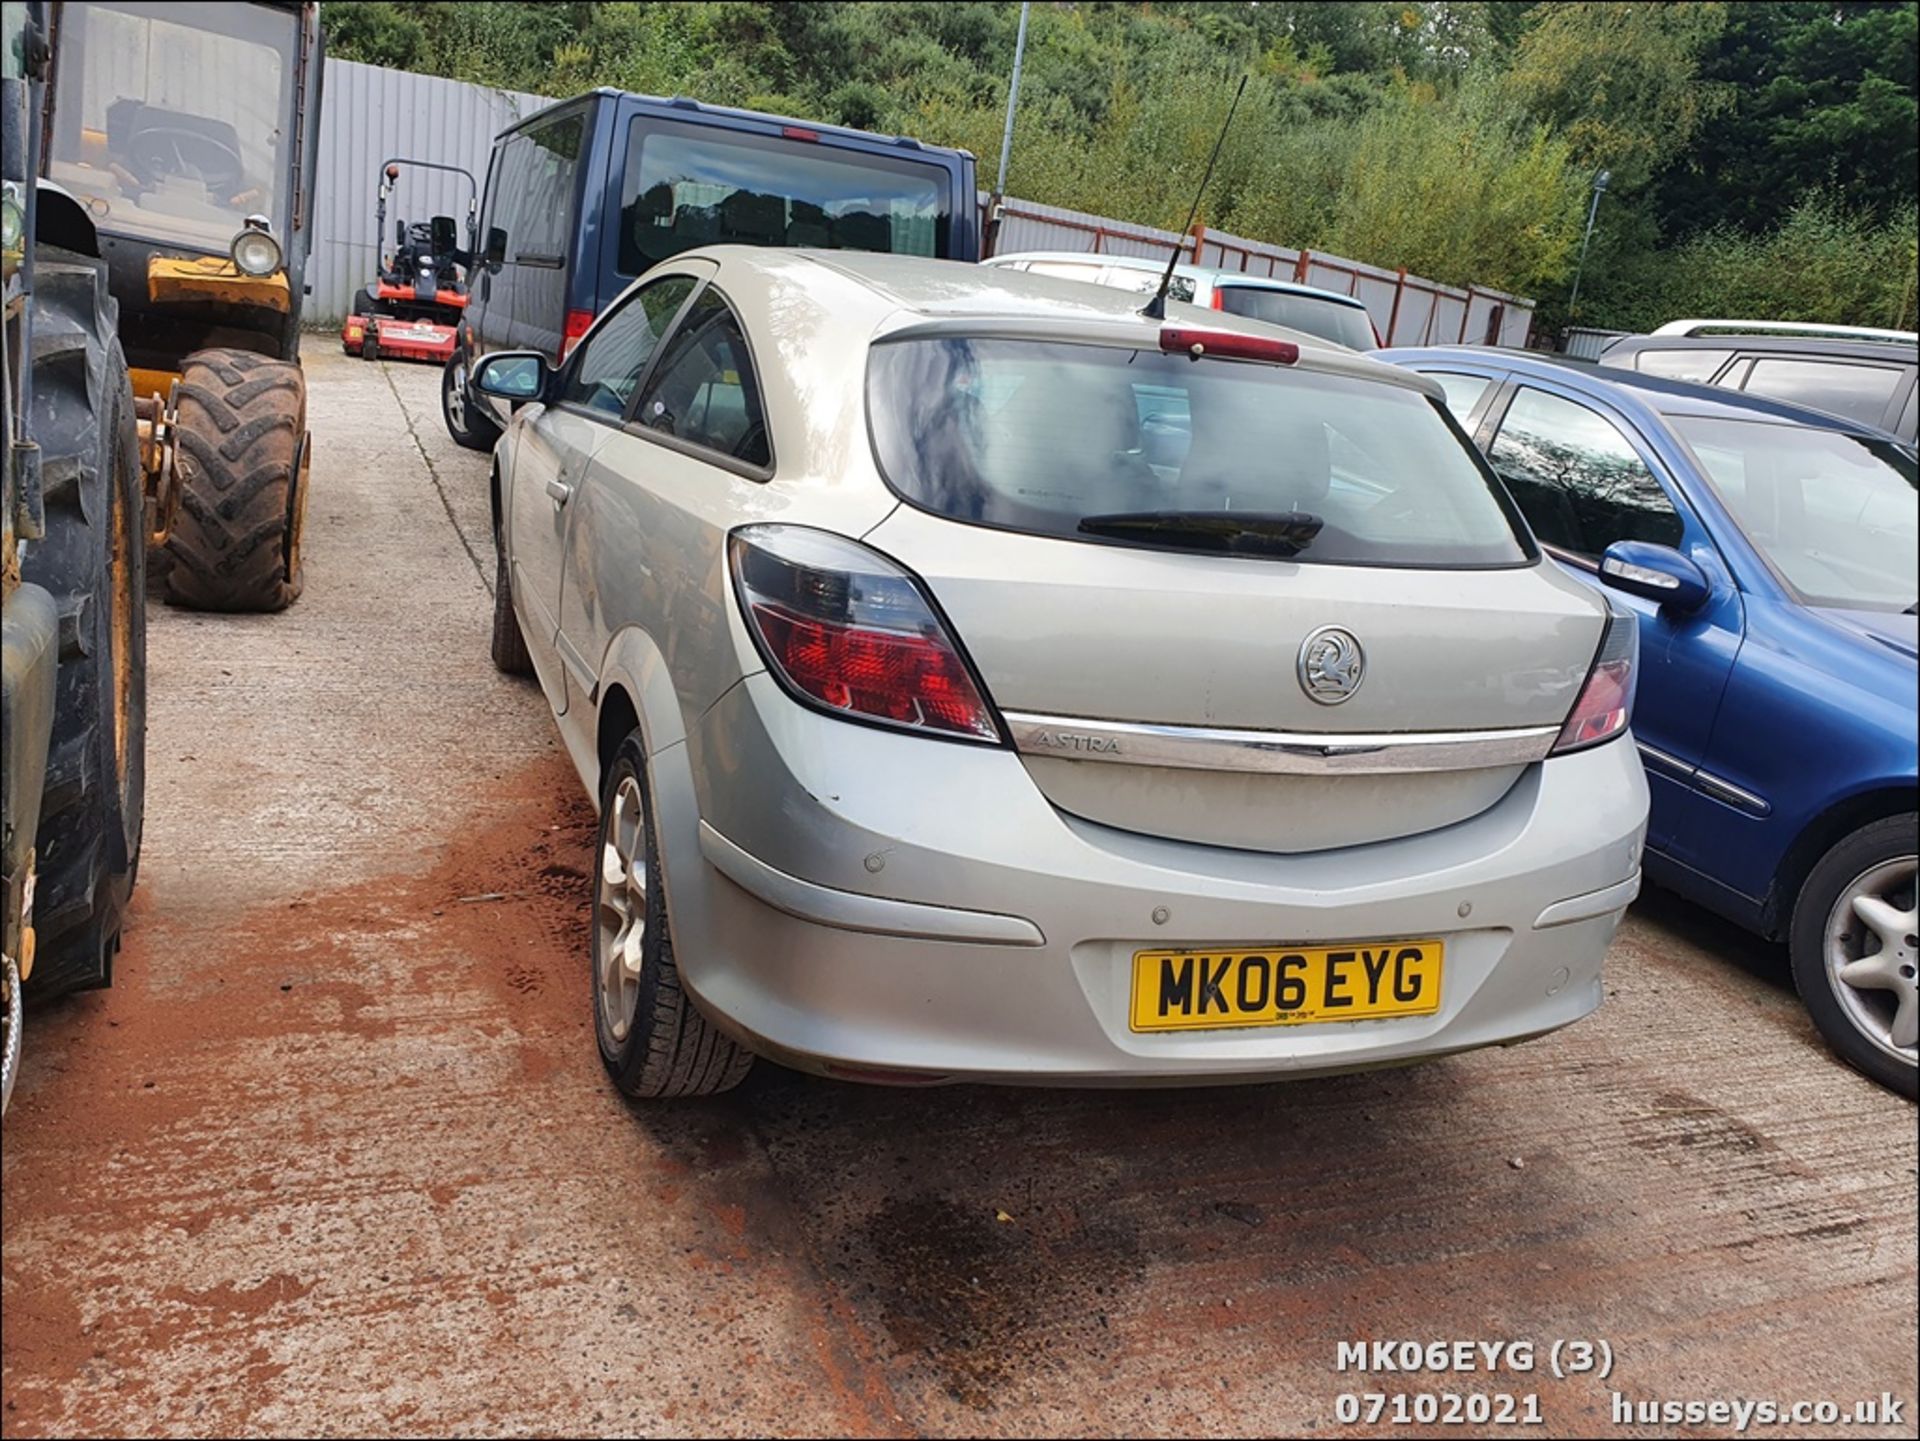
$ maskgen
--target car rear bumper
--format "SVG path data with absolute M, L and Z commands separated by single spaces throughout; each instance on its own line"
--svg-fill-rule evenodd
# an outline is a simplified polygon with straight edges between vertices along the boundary
M 1477 818 L 1427 834 L 1333 852 L 1276 856 L 1138 836 L 1077 820 L 1050 806 L 1010 751 L 933 742 L 841 722 L 797 707 L 763 673 L 738 684 L 689 734 L 687 786 L 656 785 L 677 954 L 685 981 L 714 1021 L 755 1050 L 800 1068 L 911 1079 L 1106 1084 L 1252 1080 L 1391 1065 L 1542 1034 L 1587 1015 L 1601 1000 L 1601 962 L 1621 913 L 1637 889 L 1647 790 L 1632 744 L 1621 742 L 1529 767 L 1507 795 Z M 1211 1031 L 1136 1033 L 1128 1025 L 1132 957 L 1137 950 L 1379 941 L 1438 937 L 1446 946 L 1439 1011 L 1425 1016 Z

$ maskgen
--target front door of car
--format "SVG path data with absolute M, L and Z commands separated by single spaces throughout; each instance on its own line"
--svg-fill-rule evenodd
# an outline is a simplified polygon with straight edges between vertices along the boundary
M 610 307 L 583 339 L 576 354 L 557 379 L 554 401 L 525 424 L 514 457 L 512 560 L 515 594 L 538 633 L 527 637 L 532 650 L 550 663 L 536 666 L 556 712 L 565 712 L 569 693 L 567 673 L 591 675 L 591 664 L 560 636 L 561 597 L 569 534 L 590 506 L 583 493 L 591 461 L 622 424 L 661 336 L 698 283 L 693 275 L 670 275 L 636 288 Z
M 1692 615 L 1676 615 L 1652 602 L 1609 589 L 1608 596 L 1640 617 L 1640 673 L 1633 728 L 1648 770 L 1653 799 L 1648 844 L 1669 853 L 1699 795 L 1693 788 L 1693 772 L 1704 763 L 1713 727 L 1744 632 L 1744 602 L 1719 552 L 1650 447 L 1627 420 L 1583 398 L 1523 382 L 1489 410 L 1488 457 L 1548 552 L 1573 575 L 1598 587 L 1598 559 L 1614 541 L 1639 540 L 1670 546 L 1695 561 L 1713 585 L 1707 606 Z
M 513 473 L 507 521 L 511 581 L 526 639 L 548 699 L 557 712 L 565 709 L 566 691 L 555 651 L 562 572 L 570 502 L 589 457 L 606 438 L 606 427 L 568 404 L 547 404 L 523 421 L 513 451 Z
M 666 661 L 683 704 L 703 708 L 738 676 L 728 630 L 725 544 L 729 528 L 751 512 L 772 464 L 759 382 L 738 317 L 718 290 L 707 286 L 688 303 L 641 387 L 627 424 L 594 456 L 569 548 L 561 615 L 561 646 L 598 666 L 614 636 L 631 626 L 646 635 Z M 591 671 L 569 664 L 569 682 L 592 686 L 597 678 Z

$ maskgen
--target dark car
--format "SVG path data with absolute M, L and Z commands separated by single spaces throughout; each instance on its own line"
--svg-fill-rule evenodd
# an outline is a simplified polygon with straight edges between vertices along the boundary
M 442 384 L 443 413 L 456 442 L 487 449 L 498 436 L 497 414 L 469 390 L 471 362 L 494 349 L 533 349 L 562 361 L 604 306 L 654 264 L 692 248 L 723 243 L 894 252 L 974 262 L 980 250 L 974 156 L 962 150 L 681 99 L 663 100 L 603 88 L 545 109 L 496 136 L 485 183 L 470 298 Z
M 1617 594 L 1640 615 L 1640 678 L 1633 724 L 1652 794 L 1645 870 L 1651 878 L 1766 936 L 1787 941 L 1796 985 L 1826 1040 L 1857 1068 L 1912 1097 L 1916 1090 L 1916 875 L 1920 873 L 1916 783 L 1920 494 L 1912 452 L 1884 432 L 1799 406 L 1590 363 L 1480 348 L 1379 351 L 1378 356 L 1438 379 L 1459 422 L 1484 450 L 1545 548 L 1573 574 Z
M 1599 358 L 1602 364 L 1635 370 L 1640 373 L 1742 390 L 1835 414 L 1894 434 L 1911 446 L 1916 443 L 1920 342 L 1914 332 L 1733 321 L 1678 320 L 1648 335 L 1623 337 L 1610 345 Z

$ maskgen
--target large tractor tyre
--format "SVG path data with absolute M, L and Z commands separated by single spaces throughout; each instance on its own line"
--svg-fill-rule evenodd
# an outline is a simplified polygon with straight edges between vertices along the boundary
M 474 402 L 467 388 L 468 361 L 464 351 L 456 351 L 444 367 L 441 388 L 443 418 L 452 439 L 462 447 L 491 452 L 501 433 L 491 417 Z
M 35 312 L 32 319 L 33 437 L 42 449 L 45 537 L 25 546 L 22 577 L 50 590 L 61 617 L 52 744 L 36 842 L 35 959 L 24 990 L 35 1000 L 109 983 L 139 856 L 144 814 L 146 565 L 144 497 L 131 387 L 103 261 L 44 246 L 36 254 Z
M 172 563 L 168 575 L 168 601 L 187 608 L 236 612 L 273 612 L 292 604 L 302 587 L 301 551 L 309 462 L 304 377 L 297 363 L 232 349 L 211 349 L 187 356 L 178 393 L 177 453 L 179 505 L 166 545 Z

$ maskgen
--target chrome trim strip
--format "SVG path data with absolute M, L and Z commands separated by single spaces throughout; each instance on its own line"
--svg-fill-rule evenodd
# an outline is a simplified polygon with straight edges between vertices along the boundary
M 699 824 L 699 845 L 706 860 L 733 882 L 772 907 L 805 920 L 840 929 L 913 938 L 1033 947 L 1044 945 L 1044 935 L 1033 922 L 1020 917 L 863 895 L 818 885 L 775 868 L 744 850 L 703 820 Z
M 1650 762 L 1665 773 L 1678 780 L 1693 780 L 1696 771 L 1696 767 L 1636 738 L 1636 745 L 1644 760 Z
M 1522 765 L 1546 758 L 1562 727 L 1555 725 L 1481 731 L 1364 733 L 1305 733 L 1145 724 L 1003 712 L 1016 749 L 1025 755 L 1171 768 L 1302 775 L 1420 773 Z
M 1548 906 L 1539 915 L 1533 924 L 1534 929 L 1545 929 L 1597 918 L 1622 910 L 1638 896 L 1641 886 L 1641 873 L 1637 868 L 1631 877 L 1610 887 L 1559 901 Z
M 1732 783 L 1703 770 L 1697 770 L 1694 777 L 1697 786 L 1710 796 L 1756 816 L 1764 817 L 1771 813 L 1771 805 L 1767 800 Z

